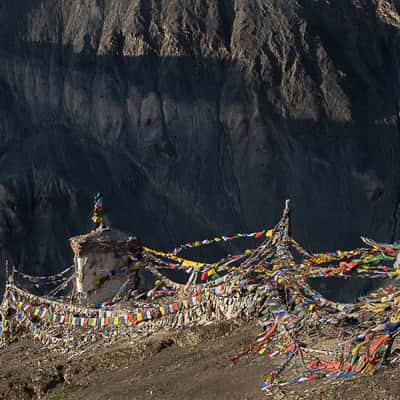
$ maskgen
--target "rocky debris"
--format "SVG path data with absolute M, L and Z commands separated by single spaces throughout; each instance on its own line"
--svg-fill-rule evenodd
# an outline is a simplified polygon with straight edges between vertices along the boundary
M 222 353 L 225 340 L 229 346 L 239 346 L 229 351 L 237 351 L 250 345 L 255 336 L 249 333 L 256 328 L 254 325 L 238 327 L 233 324 L 224 323 L 180 332 L 164 331 L 147 338 L 137 338 L 133 340 L 123 337 L 112 345 L 96 346 L 82 355 L 69 360 L 64 356 L 49 352 L 28 341 L 14 344 L 5 351 L 0 352 L 0 362 L 4 366 L 0 373 L 0 399 L 10 399 L 73 398 L 83 390 L 91 392 L 94 397 L 98 395 L 115 396 L 111 393 L 94 391 L 93 382 L 99 379 L 104 383 L 109 382 L 110 374 L 123 374 L 128 380 L 134 376 L 136 382 L 145 377 L 160 379 L 163 371 L 177 371 L 190 365 L 195 368 L 204 368 L 195 365 L 196 361 L 207 364 L 205 353 L 215 351 L 219 358 L 225 361 L 219 361 L 221 368 L 230 368 L 227 356 Z M 124 384 L 124 390 L 130 390 L 134 387 L 138 390 L 137 398 L 146 398 L 146 393 L 150 390 L 156 393 L 158 384 L 146 382 L 142 389 Z M 233 339 L 228 338 L 230 332 L 234 333 Z
M 233 365 L 228 359 L 251 348 L 259 328 L 254 323 L 237 325 L 227 324 L 211 325 L 179 332 L 166 331 L 148 338 L 130 340 L 125 337 L 109 346 L 100 346 L 76 358 L 68 360 L 63 356 L 43 350 L 35 343 L 24 341 L 14 344 L 5 351 L 0 351 L 0 399 L 33 399 L 66 400 L 83 399 L 96 400 L 105 398 L 145 400 L 153 398 L 174 399 L 219 399 L 256 400 L 263 396 L 259 389 L 265 373 L 274 367 L 271 363 L 254 354 L 242 358 Z M 394 400 L 399 398 L 398 368 L 388 366 L 379 371 L 375 376 L 362 376 L 344 382 L 325 380 L 297 385 L 283 388 L 282 396 L 288 400 L 311 399 L 333 400 L 339 398 L 361 400 L 367 398 L 373 400 Z

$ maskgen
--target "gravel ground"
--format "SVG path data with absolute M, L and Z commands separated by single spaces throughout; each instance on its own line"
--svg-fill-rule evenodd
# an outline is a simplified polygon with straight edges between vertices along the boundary
M 69 361 L 66 356 L 41 350 L 38 344 L 28 340 L 17 342 L 0 352 L 0 400 L 31 399 L 67 400 L 117 400 L 121 399 L 138 400 L 150 399 L 177 400 L 214 400 L 255 400 L 266 398 L 259 388 L 265 375 L 273 367 L 256 355 L 246 356 L 233 365 L 229 362 L 229 358 L 251 347 L 259 329 L 254 323 L 234 327 L 229 324 L 221 324 L 178 332 L 164 332 L 140 341 L 122 340 L 110 346 L 101 346 Z M 299 399 L 303 398 L 314 399 L 392 400 L 400 399 L 400 382 L 397 378 L 399 369 L 388 367 L 374 376 L 358 378 L 342 383 L 322 381 L 293 386 L 273 398 Z

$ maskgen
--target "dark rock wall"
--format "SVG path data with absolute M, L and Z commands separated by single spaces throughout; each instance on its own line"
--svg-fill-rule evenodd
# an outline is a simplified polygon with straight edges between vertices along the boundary
M 138 234 L 147 244 L 168 249 L 179 242 L 239 231 L 250 231 L 272 226 L 279 218 L 285 197 L 293 200 L 293 235 L 311 251 L 358 246 L 360 233 L 385 241 L 398 240 L 400 188 L 399 80 L 398 65 L 400 19 L 398 1 L 236 0 L 3 0 L 0 5 L 0 241 L 2 254 L 35 273 L 51 272 L 72 259 L 66 237 L 88 230 L 93 193 L 103 191 L 108 215 L 114 226 Z

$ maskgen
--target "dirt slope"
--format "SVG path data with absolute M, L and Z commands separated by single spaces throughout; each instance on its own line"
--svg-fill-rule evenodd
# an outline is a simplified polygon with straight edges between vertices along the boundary
M 265 374 L 273 367 L 270 363 L 255 355 L 243 358 L 233 365 L 229 362 L 229 358 L 250 347 L 253 343 L 259 328 L 253 324 L 235 327 L 229 325 L 211 326 L 178 333 L 163 333 L 140 342 L 125 340 L 109 346 L 103 346 L 68 362 L 65 356 L 41 352 L 38 346 L 28 340 L 15 344 L 0 353 L 0 399 L 36 399 L 40 398 L 52 400 L 143 400 L 152 399 L 175 400 L 256 400 L 265 398 L 259 388 Z M 294 386 L 284 391 L 287 399 L 297 399 L 304 398 L 333 400 L 338 398 L 360 400 L 393 400 L 400 399 L 400 383 L 397 378 L 399 370 L 388 366 L 375 376 L 358 378 L 344 383 L 336 384 L 326 381 L 322 381 Z

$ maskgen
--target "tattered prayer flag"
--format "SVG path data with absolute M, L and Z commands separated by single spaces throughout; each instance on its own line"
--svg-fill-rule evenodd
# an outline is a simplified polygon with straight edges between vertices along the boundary
M 201 276 L 201 280 L 204 281 L 206 281 L 207 280 L 209 276 L 207 272 L 203 272 Z
M 385 334 L 385 335 L 380 336 L 371 346 L 369 349 L 369 354 L 372 355 L 373 355 L 378 348 L 389 336 Z
M 32 310 L 32 306 L 30 304 L 26 304 L 23 306 L 23 310 L 27 313 L 28 313 Z

